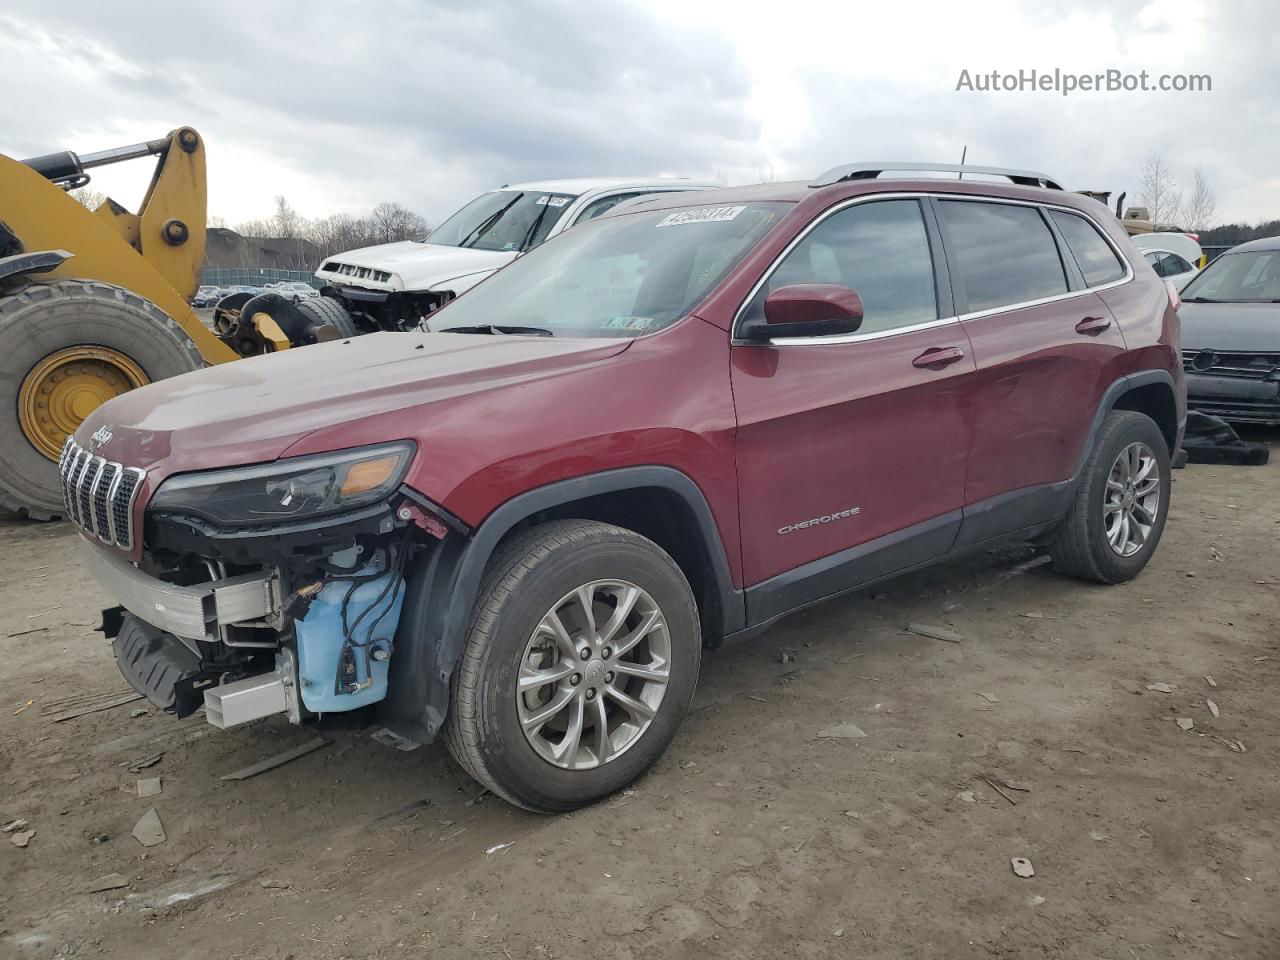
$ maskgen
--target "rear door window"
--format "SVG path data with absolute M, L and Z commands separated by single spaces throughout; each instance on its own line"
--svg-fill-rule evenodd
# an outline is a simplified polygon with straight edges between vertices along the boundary
M 1061 232 L 1088 286 L 1093 287 L 1121 279 L 1127 273 L 1126 268 L 1109 243 L 1104 239 L 1095 226 L 1082 217 L 1071 213 L 1054 210 L 1050 215 Z
M 967 311 L 978 312 L 1043 299 L 1068 292 L 1066 274 L 1053 235 L 1037 207 L 1001 203 L 943 200 L 938 203 L 951 241 L 950 260 L 954 263 L 967 299 Z

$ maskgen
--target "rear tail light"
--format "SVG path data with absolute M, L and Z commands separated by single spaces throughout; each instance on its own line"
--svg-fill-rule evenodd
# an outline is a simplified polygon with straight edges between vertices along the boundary
M 1172 309 L 1176 310 L 1180 307 L 1181 301 L 1179 293 L 1172 280 L 1165 280 L 1164 282 L 1168 297 L 1170 306 Z

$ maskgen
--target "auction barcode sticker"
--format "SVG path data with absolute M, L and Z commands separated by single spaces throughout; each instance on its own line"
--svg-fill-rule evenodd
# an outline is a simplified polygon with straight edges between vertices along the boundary
M 724 207 L 708 207 L 692 209 L 670 214 L 657 223 L 657 227 L 694 223 L 720 222 L 733 220 L 747 208 L 743 206 L 726 206 Z

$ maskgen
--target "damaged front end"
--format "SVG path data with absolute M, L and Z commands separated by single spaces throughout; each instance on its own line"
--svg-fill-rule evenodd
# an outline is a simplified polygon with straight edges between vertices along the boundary
M 185 718 L 203 707 L 209 722 L 223 728 L 282 713 L 293 723 L 376 705 L 387 698 L 409 566 L 432 553 L 459 523 L 402 484 L 414 450 L 412 443 L 393 443 L 248 467 L 176 475 L 161 484 L 146 507 L 140 563 L 134 565 L 121 551 L 98 544 L 91 506 L 82 549 L 85 567 L 121 606 L 104 612 L 103 632 L 111 639 L 120 670 L 132 686 L 164 711 Z M 76 469 L 67 483 L 69 500 L 78 495 Z

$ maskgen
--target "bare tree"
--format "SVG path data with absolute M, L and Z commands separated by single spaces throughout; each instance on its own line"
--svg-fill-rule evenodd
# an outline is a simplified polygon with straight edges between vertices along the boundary
M 1182 205 L 1181 192 L 1161 151 L 1151 151 L 1143 164 L 1139 180 L 1139 189 L 1138 198 L 1141 204 L 1147 208 L 1152 222 L 1166 224 L 1176 223 L 1180 217 Z
M 1216 195 L 1202 167 L 1195 167 L 1191 197 L 1187 202 L 1182 215 L 1183 224 L 1190 229 L 1199 232 L 1207 229 L 1211 226 L 1216 208 Z
M 285 196 L 278 194 L 275 198 L 275 213 L 273 217 L 274 236 L 289 239 L 298 238 L 301 234 L 302 218 L 290 204 Z
M 371 217 L 375 242 L 386 243 L 420 238 L 427 232 L 428 226 L 423 218 L 397 203 L 389 202 L 381 202 L 372 210 Z
M 87 208 L 91 210 L 95 210 L 103 203 L 107 200 L 106 194 L 101 191 L 87 187 L 71 190 L 70 195 Z

